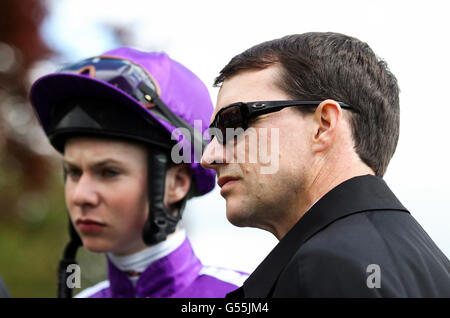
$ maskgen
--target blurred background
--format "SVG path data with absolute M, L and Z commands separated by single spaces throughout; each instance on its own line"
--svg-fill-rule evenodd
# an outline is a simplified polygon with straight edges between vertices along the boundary
M 258 43 L 290 34 L 314 31 L 332 31 L 348 34 L 368 43 L 379 57 L 385 60 L 398 79 L 401 90 L 401 125 L 399 145 L 385 177 L 390 187 L 448 257 L 450 253 L 450 219 L 449 124 L 444 121 L 450 118 L 449 85 L 448 76 L 450 72 L 448 31 L 450 26 L 447 16 L 449 5 L 447 1 L 317 1 L 265 1 L 213 1 L 201 0 L 181 1 L 46 0 L 0 0 L 0 272 L 13 297 L 56 297 L 56 266 L 68 237 L 60 158 L 48 143 L 29 105 L 28 96 L 30 85 L 39 77 L 57 69 L 60 64 L 96 55 L 121 45 L 129 45 L 142 50 L 164 51 L 196 73 L 207 85 L 214 103 L 219 89 L 212 87 L 213 80 L 220 70 L 233 56 Z M 205 197 L 191 200 L 184 215 L 184 223 L 196 253 L 205 264 L 229 267 L 249 272 L 253 271 L 278 241 L 271 234 L 255 229 L 233 227 L 226 221 L 224 200 L 216 189 Z M 95 255 L 82 249 L 79 254 L 82 271 L 82 289 L 106 278 L 103 255 Z

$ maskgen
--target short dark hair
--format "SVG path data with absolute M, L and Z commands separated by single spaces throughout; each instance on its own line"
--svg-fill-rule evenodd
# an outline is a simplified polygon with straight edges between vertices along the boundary
M 262 69 L 274 64 L 279 63 L 282 69 L 281 78 L 277 80 L 277 84 L 293 99 L 318 100 L 333 99 L 350 105 L 357 111 L 350 113 L 353 137 L 355 144 L 355 150 L 364 163 L 373 169 L 377 176 L 383 176 L 394 153 L 397 145 L 399 134 L 399 88 L 395 77 L 388 68 L 386 62 L 376 56 L 369 45 L 353 37 L 337 33 L 325 32 L 312 32 L 303 34 L 291 35 L 259 44 L 234 57 L 221 71 L 219 75 L 215 80 L 214 86 L 219 86 L 228 78 L 242 71 L 252 69 Z

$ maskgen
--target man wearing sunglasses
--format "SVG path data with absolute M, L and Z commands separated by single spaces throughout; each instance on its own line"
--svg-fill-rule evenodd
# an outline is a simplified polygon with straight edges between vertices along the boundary
M 222 196 L 226 199 L 227 218 L 233 225 L 256 227 L 269 231 L 279 239 L 279 243 L 238 290 L 230 293 L 229 297 L 450 297 L 450 262 L 390 190 L 382 178 L 396 147 L 399 134 L 399 91 L 396 80 L 383 61 L 379 60 L 367 44 L 349 36 L 333 33 L 308 33 L 289 36 L 259 44 L 234 57 L 222 70 L 214 83 L 221 86 L 210 127 L 212 138 L 202 157 L 202 165 L 216 171 Z M 264 144 L 270 145 L 271 154 L 278 162 L 276 171 L 268 173 L 262 169 L 268 164 L 252 153 Z

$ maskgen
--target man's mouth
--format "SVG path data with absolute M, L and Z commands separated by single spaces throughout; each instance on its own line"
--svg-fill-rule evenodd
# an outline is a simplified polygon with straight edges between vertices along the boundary
M 223 176 L 218 179 L 217 183 L 221 189 L 224 185 L 230 182 L 237 181 L 238 179 L 239 178 L 228 176 Z

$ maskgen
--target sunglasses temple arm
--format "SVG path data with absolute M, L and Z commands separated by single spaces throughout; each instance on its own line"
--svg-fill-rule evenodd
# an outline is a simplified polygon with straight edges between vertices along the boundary
M 184 128 L 188 130 L 191 136 L 190 141 L 194 146 L 198 145 L 202 145 L 202 154 L 204 149 L 205 149 L 209 142 L 203 138 L 202 133 L 197 130 L 188 123 L 181 118 L 174 114 L 165 104 L 153 90 L 144 83 L 141 83 L 138 88 L 145 94 L 149 95 L 151 98 L 151 102 L 155 103 L 160 111 L 165 115 L 172 125 L 173 125 L 177 128 Z

